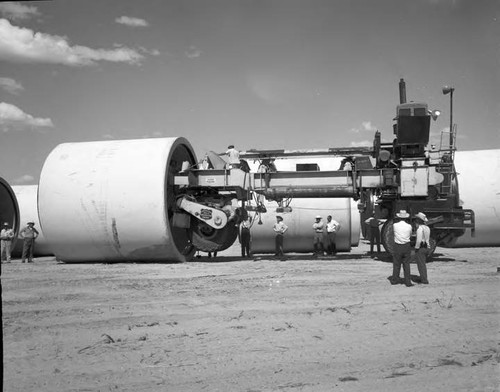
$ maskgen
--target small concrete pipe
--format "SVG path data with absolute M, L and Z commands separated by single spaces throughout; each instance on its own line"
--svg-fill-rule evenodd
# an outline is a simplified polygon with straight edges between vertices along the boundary
M 108 262 L 132 261 L 136 262 L 165 261 L 181 262 L 186 260 L 185 250 L 189 244 L 186 230 L 172 227 L 171 223 L 175 201 L 174 175 L 181 170 L 183 162 L 196 163 L 196 156 L 189 142 L 182 137 L 172 138 L 106 141 L 61 144 L 50 153 L 42 168 L 39 185 L 38 207 L 41 226 L 48 243 L 58 259 L 67 262 L 103 261 Z

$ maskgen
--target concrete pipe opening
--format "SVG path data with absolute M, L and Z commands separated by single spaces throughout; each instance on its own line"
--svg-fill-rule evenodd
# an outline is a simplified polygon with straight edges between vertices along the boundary
M 7 222 L 14 231 L 16 235 L 14 239 L 12 244 L 12 248 L 14 247 L 16 241 L 18 231 L 19 233 L 20 219 L 19 208 L 15 194 L 13 190 L 8 183 L 4 179 L 0 177 L 0 226 Z
M 192 165 L 196 163 L 195 153 L 187 140 L 183 138 L 164 138 L 60 144 L 49 154 L 42 169 L 39 186 L 38 207 L 41 226 L 48 243 L 58 259 L 67 262 L 103 261 L 108 262 L 132 261 L 137 262 L 161 261 L 166 262 L 181 262 L 192 257 L 193 250 L 185 252 L 189 245 L 188 232 L 184 229 L 175 228 L 171 225 L 177 190 L 174 184 L 174 177 L 181 169 L 184 161 Z

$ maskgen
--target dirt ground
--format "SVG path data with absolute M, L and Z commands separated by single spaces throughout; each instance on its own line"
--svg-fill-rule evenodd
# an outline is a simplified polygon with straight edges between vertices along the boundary
M 363 244 L 351 252 L 328 258 L 294 255 L 283 261 L 267 257 L 254 260 L 235 257 L 235 249 L 212 260 L 205 257 L 183 264 L 62 264 L 51 258 L 38 259 L 32 264 L 22 264 L 18 260 L 2 265 L 4 344 L 4 391 L 312 391 L 500 391 L 499 248 L 439 249 L 435 261 L 428 264 L 430 285 L 391 286 L 387 278 L 392 270 L 391 264 L 366 256 L 367 245 Z M 412 273 L 418 272 L 413 263 Z

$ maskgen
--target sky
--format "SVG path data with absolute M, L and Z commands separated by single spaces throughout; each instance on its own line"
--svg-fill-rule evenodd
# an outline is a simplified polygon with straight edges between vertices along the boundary
M 431 109 L 440 109 L 441 115 L 431 126 L 431 142 L 439 146 L 442 132 L 450 129 L 450 95 L 443 95 L 442 86 L 453 86 L 453 123 L 457 124 L 457 149 L 462 150 L 500 149 L 500 0 L 287 0 L 54 0 L 46 1 L 0 2 L 0 175 L 12 185 L 37 183 L 45 158 L 60 143 L 183 136 L 190 142 L 199 160 L 208 151 L 224 152 L 231 143 L 241 150 L 255 149 L 307 149 L 372 145 L 375 130 L 381 132 L 383 141 L 393 141 L 392 126 L 399 100 L 398 83 L 401 77 L 406 81 L 407 101 L 425 101 Z

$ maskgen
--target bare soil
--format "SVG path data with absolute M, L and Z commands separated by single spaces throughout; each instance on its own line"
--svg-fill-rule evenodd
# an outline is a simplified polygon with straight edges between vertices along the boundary
M 237 248 L 210 259 L 205 257 L 183 264 L 62 264 L 51 258 L 39 258 L 32 264 L 21 264 L 19 260 L 2 265 L 4 347 L 4 391 L 308 391 L 500 391 L 499 248 L 439 249 L 435 261 L 428 264 L 430 285 L 391 286 L 387 278 L 392 272 L 391 264 L 366 256 L 367 245 L 363 244 L 350 253 L 326 259 L 294 254 L 285 261 L 268 257 L 247 260 L 236 257 Z M 413 263 L 412 274 L 418 272 Z

